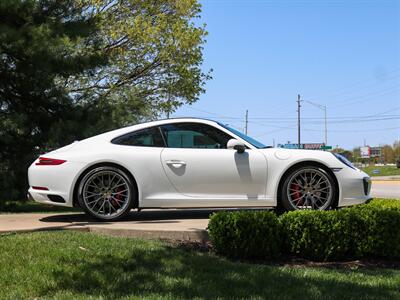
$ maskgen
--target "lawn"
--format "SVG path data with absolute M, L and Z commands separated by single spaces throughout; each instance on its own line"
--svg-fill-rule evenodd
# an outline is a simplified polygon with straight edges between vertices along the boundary
M 80 210 L 76 208 L 63 207 L 48 205 L 41 204 L 33 201 L 0 201 L 0 214 L 3 213 L 44 213 L 50 212 L 48 213 L 55 212 L 75 212 Z
M 230 261 L 210 253 L 183 249 L 163 242 L 100 236 L 94 234 L 63 231 L 65 232 L 41 232 L 22 234 L 0 235 L 0 299 L 43 298 L 72 299 L 159 298 L 175 299 L 206 298 L 305 299 L 400 299 L 400 269 L 335 268 L 253 264 Z
M 368 174 L 368 175 L 373 176 L 389 176 L 400 175 L 400 169 L 395 166 L 368 166 L 360 169 Z M 381 171 L 377 174 L 374 174 L 373 171 L 374 170 L 378 170 Z

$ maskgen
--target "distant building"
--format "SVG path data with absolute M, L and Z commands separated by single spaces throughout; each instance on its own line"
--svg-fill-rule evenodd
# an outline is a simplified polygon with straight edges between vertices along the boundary
M 382 147 L 370 147 L 370 152 L 371 157 L 381 157 L 382 153 Z
M 377 147 L 363 146 L 365 147 L 360 147 L 360 154 L 361 158 L 373 158 L 377 157 L 377 158 L 381 157 L 382 153 L 382 147 Z

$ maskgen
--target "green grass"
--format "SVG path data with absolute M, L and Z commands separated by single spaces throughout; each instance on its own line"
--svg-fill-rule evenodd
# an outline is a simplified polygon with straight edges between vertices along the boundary
M 69 212 L 80 211 L 76 208 L 62 207 L 56 206 L 46 205 L 31 201 L 0 201 L 0 214 L 5 213 L 42 213 Z
M 369 167 L 362 168 L 360 169 L 368 174 L 368 175 L 373 176 L 389 176 L 400 175 L 400 169 L 399 169 L 395 166 L 367 166 Z M 380 173 L 378 174 L 373 174 L 373 170 L 380 170 Z
M 0 235 L 0 299 L 33 299 L 37 298 L 52 299 L 117 299 L 154 298 L 176 299 L 203 298 L 309 299 L 400 299 L 400 269 L 350 269 L 252 264 L 230 261 L 208 253 L 186 250 L 160 242 L 100 236 L 94 234 L 63 231 L 8 235 Z

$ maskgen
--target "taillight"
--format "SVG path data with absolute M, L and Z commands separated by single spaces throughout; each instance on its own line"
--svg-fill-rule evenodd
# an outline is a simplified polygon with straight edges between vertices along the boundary
M 67 161 L 66 160 L 56 159 L 51 158 L 39 157 L 39 161 L 34 165 L 60 165 Z
M 47 191 L 50 190 L 46 187 L 36 186 L 32 186 L 32 189 L 39 190 Z

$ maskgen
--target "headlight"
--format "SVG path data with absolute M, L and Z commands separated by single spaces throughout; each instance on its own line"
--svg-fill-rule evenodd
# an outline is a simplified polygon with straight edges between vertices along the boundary
M 336 153 L 332 153 L 336 158 L 344 164 L 351 168 L 355 170 L 357 169 L 347 158 L 340 154 Z

